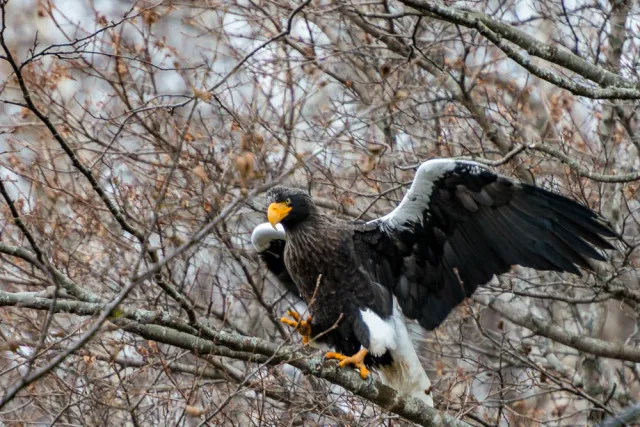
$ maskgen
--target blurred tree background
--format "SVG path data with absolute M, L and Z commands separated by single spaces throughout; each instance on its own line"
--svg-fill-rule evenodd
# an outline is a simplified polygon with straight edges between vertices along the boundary
M 225 0 L 219 1 L 1 0 L 0 53 L 0 425 L 250 426 L 339 425 L 386 426 L 410 425 L 408 419 L 426 425 L 593 425 L 640 400 L 639 168 L 640 4 L 633 0 L 334 0 Z M 456 310 L 438 330 L 428 333 L 411 324 L 414 341 L 433 384 L 437 413 L 389 401 L 377 383 L 363 384 L 356 373 L 322 363 L 320 354 L 306 349 L 278 319 L 290 306 L 304 312 L 304 305 L 261 266 L 248 240 L 253 226 L 265 220 L 264 191 L 278 181 L 308 189 L 327 212 L 346 218 L 372 219 L 391 210 L 399 202 L 419 163 L 431 157 L 468 157 L 495 166 L 501 173 L 566 194 L 604 215 L 623 238 L 618 250 L 581 277 L 517 268 L 494 280 Z

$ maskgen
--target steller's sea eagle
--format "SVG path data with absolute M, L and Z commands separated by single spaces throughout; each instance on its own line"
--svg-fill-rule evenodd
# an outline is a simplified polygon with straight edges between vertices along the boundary
M 399 205 L 389 215 L 367 222 L 347 221 L 323 214 L 304 191 L 277 185 L 267 192 L 269 223 L 258 225 L 252 235 L 252 243 L 270 270 L 290 289 L 295 286 L 308 305 L 311 316 L 304 320 L 294 311 L 288 311 L 293 320 L 284 317 L 282 321 L 298 330 L 306 343 L 316 335 L 337 351 L 326 353 L 326 358 L 340 360 L 340 367 L 353 365 L 365 379 L 371 367 L 378 369 L 383 381 L 404 395 L 413 396 L 432 406 L 429 380 L 419 361 L 406 329 L 403 316 L 417 320 L 422 327 L 431 330 L 440 325 L 454 308 L 495 275 L 507 272 L 514 265 L 581 275 L 579 267 L 590 269 L 587 259 L 604 260 L 603 254 L 593 248 L 614 249 L 606 239 L 617 236 L 598 214 L 574 201 L 555 193 L 499 175 L 477 162 L 434 158 L 421 165 L 409 190 Z

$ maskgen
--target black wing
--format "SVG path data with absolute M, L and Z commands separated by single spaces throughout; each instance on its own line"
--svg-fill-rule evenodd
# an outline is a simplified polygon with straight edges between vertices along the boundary
M 252 245 L 268 268 L 278 279 L 285 287 L 289 291 L 297 296 L 301 295 L 290 276 L 284 262 L 284 252 L 286 243 L 284 230 L 282 226 L 278 224 L 275 229 L 268 223 L 264 223 L 255 227 L 251 237 Z
M 477 162 L 444 159 L 435 159 L 423 163 L 417 171 L 413 184 L 398 207 L 386 216 L 356 227 L 356 243 L 361 249 L 363 266 L 375 275 L 378 281 L 390 287 L 398 299 L 405 315 L 418 320 L 423 327 L 430 329 L 437 327 L 456 306 L 495 275 L 507 272 L 513 264 L 542 270 L 565 271 L 580 275 L 578 267 L 589 268 L 588 259 L 605 260 L 595 248 L 614 249 L 603 237 L 617 236 L 598 214 L 574 201 L 557 194 L 498 175 Z

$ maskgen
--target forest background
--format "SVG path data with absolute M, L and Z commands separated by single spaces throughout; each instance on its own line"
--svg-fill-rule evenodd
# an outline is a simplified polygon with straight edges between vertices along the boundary
M 238 0 L 214 1 L 2 0 L 0 10 L 0 425 L 214 425 L 265 426 L 324 425 L 397 426 L 415 422 L 422 425 L 592 425 L 634 410 L 640 397 L 639 171 L 640 5 L 634 0 L 500 0 L 472 1 L 386 0 Z M 345 218 L 370 219 L 389 212 L 402 197 L 418 163 L 432 157 L 464 157 L 490 164 L 502 173 L 568 195 L 602 214 L 622 237 L 618 250 L 581 277 L 516 268 L 487 284 L 432 333 L 410 324 L 412 337 L 433 384 L 436 408 L 431 410 L 406 401 L 376 381 L 364 383 L 356 373 L 322 361 L 321 353 L 306 348 L 278 319 L 290 306 L 305 311 L 299 298 L 283 289 L 261 264 L 248 239 L 254 226 L 265 221 L 264 191 L 279 181 L 308 189 L 326 212 Z

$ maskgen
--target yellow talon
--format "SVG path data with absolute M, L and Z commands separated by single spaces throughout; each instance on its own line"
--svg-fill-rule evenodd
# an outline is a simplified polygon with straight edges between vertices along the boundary
M 311 328 L 311 324 L 312 316 L 307 316 L 306 320 L 301 320 L 301 316 L 297 312 L 293 310 L 288 310 L 286 314 L 295 320 L 288 319 L 287 317 L 282 317 L 280 321 L 285 324 L 296 329 L 302 337 L 303 344 L 307 344 L 309 342 L 312 331 Z
M 369 351 L 362 347 L 357 353 L 352 356 L 346 356 L 340 353 L 332 352 L 328 352 L 324 355 L 326 359 L 333 359 L 341 361 L 340 362 L 338 367 L 343 368 L 348 365 L 352 365 L 359 370 L 361 378 L 364 379 L 368 378 L 370 372 L 369 371 L 364 364 L 364 360 Z

